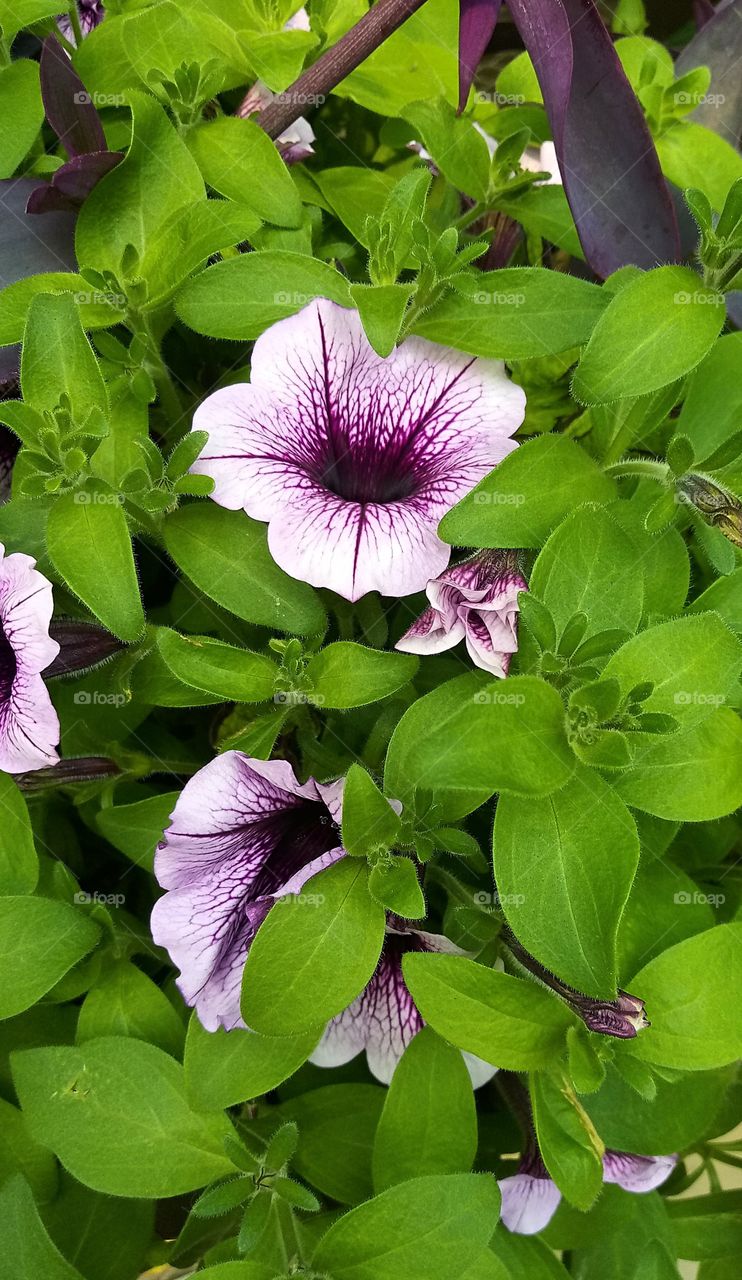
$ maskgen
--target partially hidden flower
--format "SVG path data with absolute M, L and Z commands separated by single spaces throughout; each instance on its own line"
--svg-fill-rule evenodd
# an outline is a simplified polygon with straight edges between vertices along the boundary
M 532 1142 L 524 1156 L 517 1173 L 498 1180 L 502 1198 L 501 1217 L 506 1227 L 514 1233 L 529 1235 L 543 1230 L 551 1220 L 561 1200 L 561 1193 L 548 1174 L 536 1144 Z M 616 1184 L 626 1191 L 639 1194 L 650 1192 L 664 1183 L 672 1172 L 677 1162 L 677 1155 L 649 1156 L 606 1150 L 603 1157 L 603 1182 Z
M 59 646 L 48 634 L 53 607 L 52 584 L 35 568 L 36 560 L 25 554 L 17 552 L 7 555 L 0 543 L 0 771 L 17 774 L 39 769 L 55 764 L 59 758 L 56 748 L 60 737 L 59 721 L 40 673 L 57 657 Z
M 506 677 L 512 655 L 517 649 L 518 593 L 527 589 L 527 583 L 518 570 L 514 553 L 485 550 L 449 568 L 436 578 L 428 582 L 426 591 L 430 604 L 396 644 L 398 650 L 419 654 L 441 653 L 465 640 L 468 652 L 475 665 L 499 677 Z
M 275 144 L 286 164 L 299 163 L 315 152 L 312 144 L 315 140 L 314 131 L 305 117 L 301 116 L 276 138 Z M 258 80 L 251 88 L 241 103 L 237 113 L 240 117 L 247 118 L 253 114 L 261 112 L 276 97 L 263 82 Z M 295 30 L 310 31 L 310 21 L 306 9 L 302 7 L 284 24 L 283 31 Z
M 155 905 L 151 921 L 154 941 L 166 949 L 181 972 L 177 983 L 187 1004 L 194 1006 L 206 1030 L 244 1026 L 240 1012 L 241 981 L 247 953 L 255 933 L 275 901 L 286 894 L 298 893 L 311 877 L 343 856 L 339 832 L 341 781 L 322 785 L 311 779 L 301 785 L 288 762 L 255 760 L 238 751 L 227 751 L 213 760 L 188 781 L 179 797 L 155 859 L 155 875 L 166 893 Z
M 191 471 L 214 478 L 213 500 L 268 523 L 268 546 L 275 561 L 292 576 L 318 587 L 328 587 L 353 602 L 374 589 L 385 595 L 403 596 L 421 590 L 447 567 L 451 551 L 435 532 L 441 517 L 517 446 L 511 437 L 524 418 L 525 392 L 507 378 L 501 361 L 469 356 L 416 337 L 407 338 L 386 358 L 379 357 L 367 341 L 358 313 L 319 298 L 294 315 L 278 322 L 259 337 L 253 349 L 251 382 L 219 389 L 197 409 L 192 427 L 208 432 L 209 440 Z
M 87 35 L 102 22 L 105 16 L 105 9 L 102 0 L 77 0 L 77 7 L 81 30 L 83 37 Z M 58 18 L 57 24 L 64 37 L 76 44 L 75 33 L 69 15 L 66 14 Z
M 444 936 L 414 928 L 395 917 L 390 917 L 379 964 L 364 990 L 345 1011 L 331 1021 L 309 1061 L 321 1067 L 336 1067 L 344 1064 L 365 1050 L 369 1070 L 382 1083 L 388 1084 L 408 1044 L 425 1024 L 404 981 L 402 963 L 404 955 L 413 952 L 433 952 L 460 955 L 465 954 Z M 465 1051 L 463 1056 L 475 1088 L 487 1082 L 495 1073 L 496 1067 Z

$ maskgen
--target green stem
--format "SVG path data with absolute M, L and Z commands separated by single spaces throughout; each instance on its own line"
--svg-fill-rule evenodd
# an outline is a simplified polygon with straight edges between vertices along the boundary
M 178 392 L 160 352 L 159 344 L 154 334 L 148 317 L 140 314 L 137 318 L 137 325 L 141 334 L 147 341 L 147 354 L 146 359 L 156 387 L 161 406 L 169 420 L 170 427 L 177 425 L 183 417 L 183 409 Z
M 77 4 L 70 5 L 69 13 L 69 17 L 75 40 L 75 45 L 79 48 L 84 38 L 81 26 Z
M 636 459 L 610 464 L 604 468 L 605 474 L 614 478 L 633 476 L 655 479 L 659 481 L 666 481 L 669 475 L 670 470 L 667 464 L 656 460 L 642 459 Z

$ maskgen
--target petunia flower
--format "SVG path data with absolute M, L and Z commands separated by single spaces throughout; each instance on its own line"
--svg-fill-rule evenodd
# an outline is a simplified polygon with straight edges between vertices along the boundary
M 439 519 L 517 446 L 511 437 L 524 418 L 525 393 L 507 378 L 501 361 L 472 357 L 415 337 L 406 338 L 386 359 L 377 355 L 366 339 L 358 313 L 319 298 L 294 315 L 277 323 L 259 337 L 253 349 L 251 383 L 223 387 L 207 398 L 195 414 L 193 428 L 206 431 L 210 439 L 191 471 L 214 478 L 213 500 L 268 523 L 268 546 L 275 561 L 292 576 L 318 587 L 328 587 L 353 602 L 372 590 L 399 597 L 421 590 L 447 567 L 451 550 L 436 534 Z
M 440 653 L 465 640 L 468 652 L 475 665 L 500 677 L 506 677 L 512 655 L 517 649 L 518 592 L 527 589 L 527 583 L 517 570 L 517 564 L 512 553 L 484 551 L 449 568 L 427 584 L 426 591 L 430 604 L 396 644 L 398 650 L 418 654 Z
M 52 584 L 35 568 L 36 560 L 25 554 L 16 552 L 8 555 L 0 543 L 0 771 L 18 774 L 54 765 L 59 759 L 56 748 L 60 735 L 59 721 L 40 673 L 57 657 L 59 646 L 48 634 L 53 607 Z
M 363 991 L 345 1011 L 330 1021 L 318 1046 L 309 1060 L 320 1067 L 336 1067 L 344 1064 L 365 1050 L 369 1070 L 381 1083 L 388 1084 L 408 1044 L 425 1024 L 403 979 L 402 961 L 405 954 L 412 952 L 434 952 L 461 955 L 465 954 L 444 936 L 413 928 L 396 917 L 390 917 L 381 956 L 376 971 Z M 495 1075 L 496 1067 L 465 1051 L 463 1055 L 475 1089 Z
M 102 0 L 77 0 L 77 8 L 80 22 L 80 26 L 83 37 L 87 35 L 102 22 L 105 16 L 105 9 Z M 58 18 L 57 25 L 64 36 L 72 43 L 76 43 L 74 30 L 69 16 L 65 14 Z
M 502 1198 L 501 1217 L 504 1224 L 511 1232 L 528 1235 L 534 1234 L 547 1227 L 561 1200 L 561 1192 L 549 1176 L 534 1140 L 525 1154 L 516 1174 L 498 1180 Z M 677 1163 L 677 1155 L 643 1156 L 606 1149 L 603 1159 L 603 1182 L 616 1184 L 628 1192 L 642 1194 L 654 1190 L 667 1180 Z
M 339 833 L 342 781 L 321 785 L 311 779 L 300 785 L 288 762 L 255 760 L 238 751 L 227 751 L 213 760 L 188 781 L 179 797 L 155 859 L 155 875 L 166 893 L 155 905 L 151 921 L 154 941 L 166 949 L 181 972 L 177 983 L 186 1002 L 194 1007 L 206 1030 L 244 1026 L 240 1013 L 241 980 L 249 944 L 276 899 L 299 891 L 313 875 L 344 856 Z

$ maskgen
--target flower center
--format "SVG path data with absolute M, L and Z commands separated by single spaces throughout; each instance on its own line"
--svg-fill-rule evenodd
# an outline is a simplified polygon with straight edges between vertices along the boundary
M 389 504 L 405 499 L 415 492 L 416 480 L 411 468 L 400 458 L 398 450 L 388 449 L 383 451 L 369 446 L 349 445 L 344 449 L 336 445 L 328 448 L 327 454 L 320 464 L 320 479 L 329 491 L 346 501 L 359 503 Z
M 5 633 L 4 629 L 0 622 L 0 706 L 6 705 L 10 697 L 16 674 L 17 664 L 14 650 Z
M 253 833 L 263 835 L 269 850 L 262 864 L 260 873 L 251 889 L 251 898 L 276 892 L 304 867 L 317 858 L 340 845 L 340 837 L 336 826 L 324 804 L 309 800 L 301 800 L 296 804 L 271 814 L 253 828 Z

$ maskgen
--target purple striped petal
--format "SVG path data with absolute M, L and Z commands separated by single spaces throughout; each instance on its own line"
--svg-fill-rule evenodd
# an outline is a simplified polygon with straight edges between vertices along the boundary
M 21 552 L 6 555 L 0 543 L 0 770 L 17 774 L 40 769 L 57 763 L 59 757 L 56 749 L 60 735 L 59 721 L 40 673 L 57 657 L 59 646 L 48 634 L 53 607 L 52 585 L 35 567 L 35 560 Z
M 387 358 L 378 357 L 367 341 L 358 314 L 323 299 L 271 327 L 254 344 L 251 384 L 236 384 L 213 393 L 196 412 L 193 427 L 208 432 L 208 443 L 192 470 L 215 479 L 214 501 L 268 523 L 268 545 L 275 561 L 292 576 L 355 601 L 370 591 L 402 596 L 421 590 L 448 565 L 450 549 L 435 532 L 442 516 L 516 446 L 510 438 L 524 418 L 525 393 L 507 378 L 501 361 L 474 358 L 417 338 L 408 338 Z
M 602 277 L 630 263 L 646 269 L 681 258 L 676 215 L 643 112 L 622 68 L 609 34 L 591 0 L 510 0 L 510 11 L 534 63 L 550 121 L 565 190 L 588 263 Z
M 459 112 L 464 110 L 477 68 L 486 50 L 497 24 L 502 0 L 460 0 L 459 41 Z
M 677 1155 L 655 1156 L 645 1156 L 611 1150 L 606 1150 L 603 1159 L 603 1182 L 617 1184 L 629 1193 L 645 1193 L 654 1190 L 665 1182 L 677 1164 Z
M 102 0 L 77 0 L 77 5 L 81 29 L 83 37 L 87 35 L 102 22 L 105 16 L 105 9 Z M 66 14 L 58 18 L 58 26 L 63 35 L 74 44 L 75 36 L 70 19 Z
M 388 1085 L 407 1045 L 425 1024 L 403 979 L 402 959 L 409 952 L 443 952 L 460 955 L 465 954 L 444 936 L 404 927 L 389 927 L 377 970 L 362 993 L 344 1012 L 330 1022 L 310 1061 L 323 1068 L 344 1065 L 365 1049 L 369 1070 L 379 1081 Z M 470 1054 L 463 1054 L 475 1089 L 491 1078 L 497 1068 Z
M 396 649 L 421 654 L 442 652 L 464 639 L 470 656 L 475 665 L 501 678 L 507 674 L 512 655 L 517 649 L 518 593 L 528 587 L 507 553 L 483 552 L 454 566 L 429 583 L 426 589 L 430 605 L 397 643 Z
M 311 876 L 344 856 L 337 826 L 340 793 L 338 784 L 298 783 L 288 762 L 255 760 L 232 750 L 217 757 L 195 775 L 183 789 L 155 858 L 155 874 L 166 893 L 154 906 L 151 932 L 156 943 L 166 949 L 181 972 L 178 985 L 187 1003 L 195 1006 L 200 1020 L 208 1030 L 244 1026 L 240 1013 L 241 979 L 249 944 L 276 898 L 299 891 Z
M 543 1175 L 523 1172 L 498 1180 L 502 1199 L 501 1210 L 502 1223 L 512 1232 L 527 1235 L 536 1234 L 547 1226 L 561 1201 L 561 1193 L 544 1169 Z

